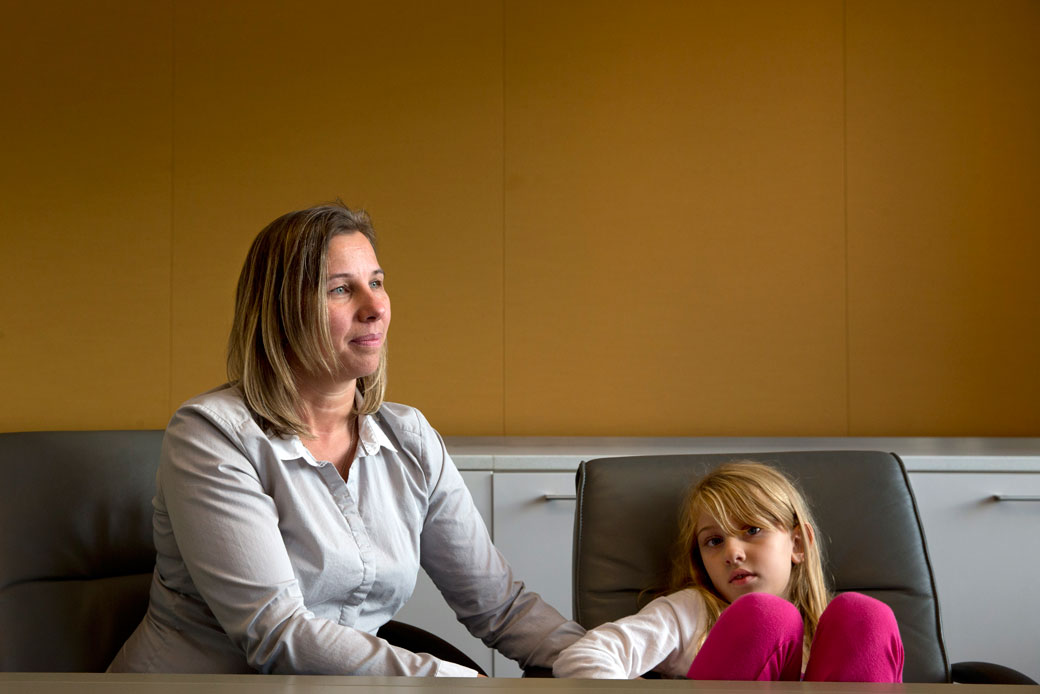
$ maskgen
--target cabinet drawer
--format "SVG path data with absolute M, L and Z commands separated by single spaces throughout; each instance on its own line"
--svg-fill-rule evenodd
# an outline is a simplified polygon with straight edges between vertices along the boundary
M 571 575 L 575 480 L 574 473 L 543 473 L 531 472 L 497 473 L 493 475 L 493 521 L 495 544 L 511 564 L 517 577 L 566 617 L 572 614 Z M 495 653 L 495 677 L 520 675 L 519 666 Z
M 458 622 L 453 610 L 448 606 L 425 571 L 420 570 L 411 600 L 396 614 L 395 619 L 427 630 L 444 639 L 465 653 L 491 675 L 493 671 L 492 650 L 470 635 L 463 625 Z M 491 471 L 462 471 L 461 475 L 485 524 L 490 528 L 492 498 Z
M 1035 625 L 1040 622 L 1040 594 L 1035 589 L 1035 579 L 1040 571 L 1040 473 L 911 473 L 910 478 L 921 513 L 939 595 L 944 635 L 951 661 L 982 660 L 1014 667 L 1040 682 L 1040 646 L 1035 636 Z M 1023 499 L 997 501 L 997 495 Z

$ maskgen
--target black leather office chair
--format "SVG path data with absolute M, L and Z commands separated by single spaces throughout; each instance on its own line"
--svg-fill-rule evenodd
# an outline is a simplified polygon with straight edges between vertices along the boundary
M 653 588 L 665 588 L 681 502 L 692 483 L 722 462 L 747 459 L 770 463 L 785 471 L 804 492 L 816 518 L 826 571 L 834 591 L 857 591 L 881 600 L 894 609 L 905 650 L 904 682 L 977 682 L 1037 684 L 1023 674 L 1009 668 L 985 663 L 961 663 L 950 666 L 943 641 L 938 602 L 922 526 L 905 468 L 897 456 L 885 452 L 825 451 L 782 453 L 673 455 L 598 459 L 581 463 L 577 475 L 573 576 L 574 619 L 588 628 L 632 614 L 654 597 Z
M 152 535 L 152 501 L 163 431 L 40 432 L 0 434 L 0 595 L 0 671 L 102 672 L 145 614 L 155 557 Z M 378 634 L 391 643 L 416 652 L 424 652 L 483 672 L 477 664 L 446 641 L 417 627 L 391 621 Z

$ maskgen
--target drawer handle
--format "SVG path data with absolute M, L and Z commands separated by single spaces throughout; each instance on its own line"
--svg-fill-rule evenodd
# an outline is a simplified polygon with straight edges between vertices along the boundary
M 551 501 L 571 501 L 576 500 L 576 494 L 543 494 L 543 500 L 548 502 Z
M 1020 495 L 998 494 L 993 494 L 991 499 L 998 502 L 1003 501 L 1015 501 L 1036 502 L 1040 502 L 1040 495 Z

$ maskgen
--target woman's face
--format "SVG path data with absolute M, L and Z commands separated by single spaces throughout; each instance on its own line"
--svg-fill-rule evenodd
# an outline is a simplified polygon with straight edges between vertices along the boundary
M 329 241 L 326 294 L 332 342 L 340 364 L 340 377 L 344 379 L 357 379 L 374 373 L 378 367 L 381 351 L 385 342 L 391 316 L 390 301 L 384 286 L 384 275 L 371 244 L 363 234 L 355 232 L 335 236 Z

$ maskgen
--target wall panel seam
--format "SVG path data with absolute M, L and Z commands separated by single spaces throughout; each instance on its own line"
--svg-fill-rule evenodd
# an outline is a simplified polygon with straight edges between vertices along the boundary
M 849 436 L 852 432 L 851 356 L 851 329 L 849 235 L 848 128 L 848 0 L 843 0 L 842 5 L 842 106 L 842 167 L 843 204 L 844 304 L 845 350 L 845 435 Z

